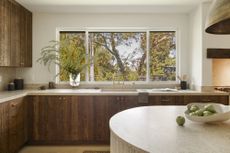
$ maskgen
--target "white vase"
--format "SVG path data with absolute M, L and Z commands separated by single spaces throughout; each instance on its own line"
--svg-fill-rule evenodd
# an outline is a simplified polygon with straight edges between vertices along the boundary
M 70 74 L 69 77 L 70 85 L 74 87 L 76 87 L 80 85 L 80 73 L 78 74 Z

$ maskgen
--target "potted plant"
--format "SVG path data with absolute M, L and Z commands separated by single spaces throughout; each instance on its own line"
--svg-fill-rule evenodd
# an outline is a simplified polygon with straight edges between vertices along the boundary
M 60 69 L 60 72 L 56 75 L 64 74 L 68 74 L 69 76 L 70 85 L 73 86 L 79 86 L 80 82 L 80 74 L 88 65 L 88 63 L 85 50 L 81 43 L 81 45 L 80 45 L 74 40 L 70 40 L 66 41 L 60 41 L 62 42 L 54 41 L 50 41 L 50 45 L 43 48 L 42 48 L 41 52 L 41 56 L 37 61 L 43 64 L 49 68 L 52 63 L 54 63 L 58 65 Z

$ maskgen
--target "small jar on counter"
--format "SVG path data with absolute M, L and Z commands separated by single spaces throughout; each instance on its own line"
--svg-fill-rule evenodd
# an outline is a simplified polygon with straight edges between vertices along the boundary
M 8 85 L 8 91 L 14 91 L 15 90 L 15 86 L 14 82 L 10 82 Z

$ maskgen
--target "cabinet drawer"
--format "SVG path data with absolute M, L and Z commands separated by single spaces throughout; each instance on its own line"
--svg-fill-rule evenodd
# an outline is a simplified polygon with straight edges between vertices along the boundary
M 229 96 L 225 95 L 227 96 L 218 96 L 214 95 L 216 96 L 185 96 L 184 100 L 184 104 L 187 105 L 189 103 L 199 102 L 204 103 L 219 103 L 227 105 L 229 104 Z
M 183 105 L 183 96 L 150 96 L 149 99 L 149 105 Z

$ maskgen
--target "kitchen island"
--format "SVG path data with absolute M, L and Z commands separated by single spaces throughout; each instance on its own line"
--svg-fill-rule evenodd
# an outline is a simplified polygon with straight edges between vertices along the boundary
M 230 121 L 216 124 L 209 124 L 195 123 L 190 121 L 186 119 L 186 122 L 184 126 L 178 126 L 175 120 L 178 115 L 183 115 L 186 108 L 185 106 L 151 106 L 147 107 L 142 107 L 130 109 L 119 113 L 112 117 L 110 121 L 111 139 L 111 153 L 126 153 L 130 152 L 135 153 L 230 153 Z

